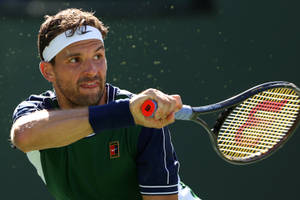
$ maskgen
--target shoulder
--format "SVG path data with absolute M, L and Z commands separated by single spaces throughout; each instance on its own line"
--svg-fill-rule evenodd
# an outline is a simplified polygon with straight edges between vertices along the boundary
M 58 105 L 55 92 L 50 90 L 47 91 L 39 95 L 35 94 L 30 95 L 27 99 L 23 101 L 15 108 L 13 116 L 13 121 L 15 121 L 22 116 L 39 110 L 48 109 L 53 109 L 58 107 Z
M 40 109 L 49 109 L 54 108 L 58 105 L 56 104 L 57 100 L 56 95 L 54 91 L 49 90 L 43 93 L 38 95 L 34 94 L 30 95 L 27 99 L 20 104 L 18 105 L 29 104 L 35 105 Z
M 107 84 L 107 90 L 108 98 L 108 102 L 120 99 L 128 99 L 132 98 L 135 94 L 129 91 L 124 89 L 120 89 L 119 87 L 111 85 L 112 84 Z
M 33 94 L 28 97 L 24 102 L 30 102 L 40 104 L 44 104 L 42 105 L 47 106 L 48 103 L 53 102 L 57 100 L 55 92 L 51 90 L 48 90 L 41 94 Z

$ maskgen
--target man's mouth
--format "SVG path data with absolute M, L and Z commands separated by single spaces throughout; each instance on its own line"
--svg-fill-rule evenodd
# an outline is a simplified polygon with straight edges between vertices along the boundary
M 80 87 L 89 89 L 99 87 L 99 82 L 97 81 L 92 81 L 88 82 L 85 82 L 80 84 Z

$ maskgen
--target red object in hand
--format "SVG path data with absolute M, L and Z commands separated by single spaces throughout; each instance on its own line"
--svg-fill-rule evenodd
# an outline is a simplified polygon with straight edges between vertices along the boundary
M 153 100 L 149 99 L 147 100 L 143 103 L 141 107 L 142 113 L 145 117 L 153 117 L 155 112 L 157 108 L 157 103 Z

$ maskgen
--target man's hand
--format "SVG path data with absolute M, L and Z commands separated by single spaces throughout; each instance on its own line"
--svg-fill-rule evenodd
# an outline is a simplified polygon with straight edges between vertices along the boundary
M 157 128 L 161 128 L 170 124 L 174 122 L 175 120 L 175 113 L 181 109 L 182 107 L 182 103 L 181 99 L 179 95 L 168 95 L 158 90 L 154 89 L 148 89 L 139 94 L 134 96 L 130 101 L 130 110 L 133 116 L 134 120 L 137 125 L 141 125 L 146 127 Z M 145 117 L 142 113 L 141 108 L 142 104 L 148 99 L 151 99 L 157 102 L 157 109 L 154 115 L 154 117 Z

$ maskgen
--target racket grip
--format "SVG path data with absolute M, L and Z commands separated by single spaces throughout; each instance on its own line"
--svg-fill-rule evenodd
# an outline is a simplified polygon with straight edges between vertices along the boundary
M 149 99 L 145 101 L 144 102 L 141 107 L 142 114 L 146 117 L 153 117 L 157 109 L 157 105 L 156 101 Z
M 157 105 L 156 101 L 149 99 L 142 104 L 141 109 L 142 112 L 145 117 L 153 117 L 157 109 Z M 175 113 L 175 119 L 178 120 L 190 120 L 192 116 L 193 112 L 192 107 L 188 105 L 183 105 L 182 109 Z

